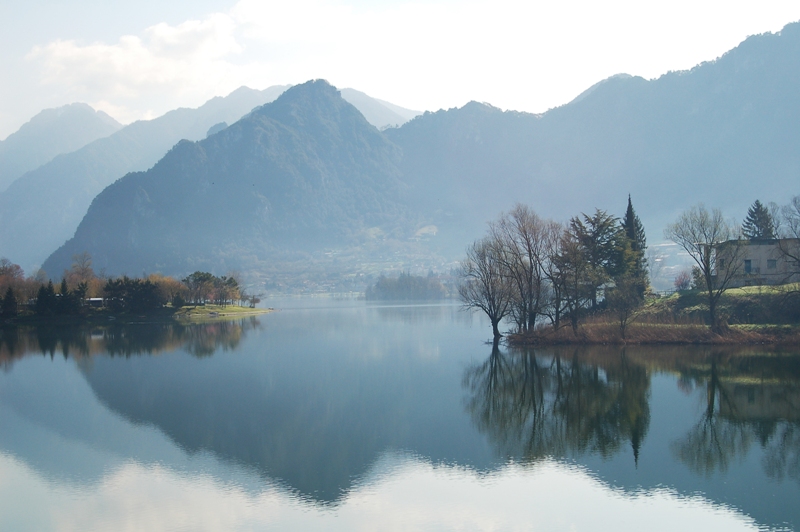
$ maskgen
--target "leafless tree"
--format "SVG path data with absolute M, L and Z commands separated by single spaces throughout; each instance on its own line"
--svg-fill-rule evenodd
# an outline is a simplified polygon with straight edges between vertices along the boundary
M 562 314 L 565 310 L 564 303 L 564 283 L 565 279 L 559 261 L 554 259 L 562 254 L 563 235 L 565 231 L 564 225 L 551 221 L 544 226 L 543 237 L 542 270 L 544 279 L 546 283 L 544 287 L 546 291 L 545 303 L 542 310 L 549 318 L 555 330 L 560 327 Z
M 716 332 L 721 332 L 721 326 L 717 319 L 717 303 L 735 276 L 745 248 L 741 239 L 738 226 L 727 222 L 719 209 L 713 209 L 710 213 L 702 204 L 698 204 L 682 214 L 675 223 L 671 224 L 665 229 L 664 236 L 684 249 L 694 261 L 702 274 L 708 301 L 712 329 Z
M 502 335 L 499 330 L 499 323 L 509 314 L 512 298 L 512 288 L 507 277 L 504 264 L 508 259 L 501 256 L 505 251 L 501 243 L 490 235 L 473 243 L 467 250 L 466 257 L 461 266 L 461 282 L 458 288 L 459 295 L 465 308 L 483 311 L 490 320 L 493 332 L 493 337 L 496 343 Z
M 541 219 L 538 215 L 525 205 L 517 204 L 510 212 L 501 216 L 499 220 L 490 225 L 490 235 L 504 249 L 497 255 L 503 263 L 506 276 L 513 290 L 513 295 L 510 312 L 520 331 L 525 331 L 533 328 L 540 313 L 543 301 L 544 281 L 543 263 L 546 259 L 545 254 L 546 233 L 547 222 Z

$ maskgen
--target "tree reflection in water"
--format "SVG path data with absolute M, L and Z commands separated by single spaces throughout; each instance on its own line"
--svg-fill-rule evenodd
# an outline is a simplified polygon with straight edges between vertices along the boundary
M 33 355 L 49 355 L 52 359 L 58 352 L 64 357 L 86 358 L 97 354 L 127 357 L 182 349 L 197 357 L 210 356 L 220 349 L 229 351 L 237 346 L 249 330 L 261 328 L 261 324 L 257 317 L 250 317 L 245 319 L 207 323 L 184 324 L 177 322 L 162 323 L 116 324 L 89 327 L 59 326 L 13 327 L 0 329 L 0 365 L 10 367 L 16 359 Z
M 467 408 L 478 430 L 486 434 L 500 456 L 524 461 L 591 454 L 609 458 L 629 443 L 636 463 L 650 424 L 650 375 L 647 368 L 679 374 L 679 386 L 689 393 L 701 392 L 704 405 L 699 419 L 685 435 L 670 444 L 671 453 L 693 472 L 706 477 L 727 471 L 734 462 L 744 460 L 755 444 L 762 448 L 762 467 L 767 476 L 777 480 L 787 478 L 800 482 L 800 356 L 723 350 L 618 349 L 588 348 L 504 352 L 495 343 L 487 360 L 466 369 L 463 386 L 468 390 Z
M 763 449 L 762 466 L 766 475 L 777 480 L 788 478 L 800 481 L 800 377 L 800 366 L 796 357 L 777 356 L 773 354 L 733 356 L 723 351 L 711 351 L 704 360 L 679 366 L 683 386 L 689 390 L 696 387 L 704 390 L 705 405 L 700 419 L 684 437 L 672 443 L 671 448 L 674 455 L 694 472 L 708 477 L 717 472 L 725 473 L 734 460 L 743 460 L 755 442 Z
M 531 462 L 546 457 L 560 457 L 589 453 L 609 457 L 618 452 L 626 442 L 630 443 L 634 460 L 638 461 L 639 449 L 650 424 L 649 393 L 650 380 L 646 368 L 629 360 L 624 349 L 606 359 L 603 365 L 582 356 L 579 348 L 571 352 L 556 351 L 547 354 L 530 351 L 503 352 L 495 342 L 488 360 L 466 369 L 464 385 L 469 391 L 467 407 L 478 429 L 487 435 L 502 456 Z

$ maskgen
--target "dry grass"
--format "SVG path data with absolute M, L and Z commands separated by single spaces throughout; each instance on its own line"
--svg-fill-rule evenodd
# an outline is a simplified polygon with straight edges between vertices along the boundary
M 726 345 L 749 344 L 800 344 L 800 326 L 760 325 L 728 326 L 719 335 L 699 319 L 690 317 L 676 319 L 671 316 L 643 316 L 627 326 L 624 339 L 618 321 L 611 315 L 606 314 L 588 318 L 581 323 L 575 333 L 568 324 L 556 330 L 549 326 L 539 328 L 532 333 L 511 335 L 507 338 L 511 344 L 518 345 L 593 344 L 627 345 L 634 344 L 691 344 Z

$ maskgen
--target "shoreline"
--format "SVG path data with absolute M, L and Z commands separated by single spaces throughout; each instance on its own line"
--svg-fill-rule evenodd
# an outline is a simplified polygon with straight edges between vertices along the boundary
M 267 314 L 276 311 L 272 308 L 250 308 L 231 306 L 206 305 L 195 307 L 183 307 L 179 309 L 165 308 L 154 312 L 140 313 L 114 313 L 109 311 L 92 309 L 88 313 L 81 315 L 42 316 L 32 315 L 20 316 L 3 320 L 0 324 L 0 328 L 11 327 L 19 325 L 44 325 L 55 326 L 100 325 L 150 323 L 201 323 L 217 321 L 227 321 Z
M 800 326 L 795 325 L 755 324 L 744 324 L 725 327 L 723 334 L 714 333 L 708 325 L 662 325 L 630 324 L 623 339 L 618 326 L 611 324 L 584 324 L 575 334 L 569 326 L 562 327 L 556 331 L 551 329 L 543 332 L 507 334 L 506 339 L 509 346 L 517 347 L 568 345 L 717 345 L 721 346 L 750 345 L 800 345 Z

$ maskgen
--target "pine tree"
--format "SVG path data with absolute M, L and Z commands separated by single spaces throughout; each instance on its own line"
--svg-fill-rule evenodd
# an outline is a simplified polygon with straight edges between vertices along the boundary
M 746 218 L 742 225 L 742 231 L 745 237 L 751 240 L 764 240 L 776 238 L 774 221 L 768 209 L 757 199 L 749 209 Z

